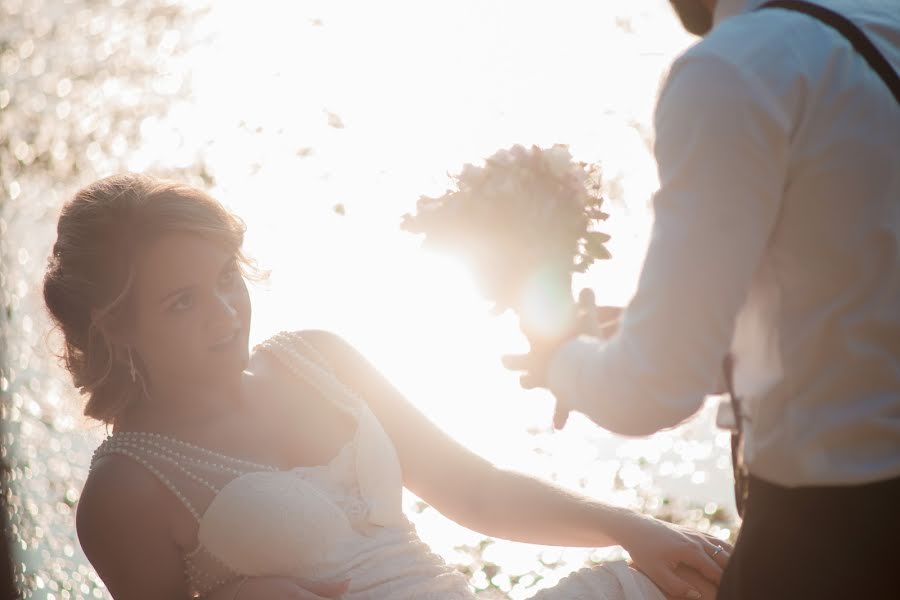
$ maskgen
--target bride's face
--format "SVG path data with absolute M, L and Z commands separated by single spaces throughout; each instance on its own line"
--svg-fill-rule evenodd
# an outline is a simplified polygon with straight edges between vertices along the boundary
M 166 386 L 230 378 L 244 370 L 249 360 L 248 339 L 251 311 L 248 291 L 234 254 L 221 246 L 196 235 L 176 233 L 164 236 L 152 244 L 138 259 L 135 283 L 134 347 L 148 374 L 151 393 L 154 384 Z

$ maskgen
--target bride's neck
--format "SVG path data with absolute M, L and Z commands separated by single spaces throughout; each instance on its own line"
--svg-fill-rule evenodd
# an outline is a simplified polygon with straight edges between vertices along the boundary
M 181 382 L 177 384 L 165 386 L 155 386 L 148 391 L 148 396 L 143 396 L 118 418 L 114 425 L 114 431 L 144 431 L 171 432 L 202 427 L 219 422 L 243 408 L 251 373 L 243 372 L 235 376 L 212 383 Z

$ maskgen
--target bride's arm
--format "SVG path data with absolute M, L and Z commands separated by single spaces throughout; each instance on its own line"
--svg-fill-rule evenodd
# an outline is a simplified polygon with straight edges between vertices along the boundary
M 402 467 L 405 486 L 449 518 L 468 528 L 493 537 L 545 545 L 596 547 L 620 544 L 629 550 L 635 560 L 657 584 L 677 594 L 687 585 L 675 576 L 672 567 L 680 562 L 696 568 L 707 578 L 717 582 L 723 566 L 709 558 L 707 551 L 713 542 L 701 534 L 677 528 L 627 510 L 611 506 L 530 476 L 499 468 L 463 447 L 424 416 L 358 351 L 338 336 L 326 331 L 304 331 L 303 336 L 325 356 L 340 379 L 366 400 L 395 445 Z
M 598 547 L 619 544 L 615 534 L 632 516 L 629 511 L 612 507 L 565 490 L 529 476 L 501 469 L 456 442 L 421 413 L 366 359 L 352 346 L 336 335 L 323 331 L 304 331 L 303 336 L 325 356 L 341 381 L 353 388 L 370 406 L 394 444 L 402 466 L 404 485 L 443 514 L 466 527 L 494 537 L 548 545 Z

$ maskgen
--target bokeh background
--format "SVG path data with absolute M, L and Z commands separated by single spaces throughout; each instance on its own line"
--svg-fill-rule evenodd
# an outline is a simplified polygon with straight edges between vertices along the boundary
M 23 597 L 53 600 L 110 597 L 78 547 L 73 516 L 92 451 L 107 432 L 81 415 L 81 399 L 56 361 L 59 339 L 52 333 L 42 303 L 40 285 L 61 204 L 81 186 L 115 172 L 131 170 L 178 178 L 204 188 L 244 218 L 248 226 L 246 250 L 273 274 L 267 283 L 252 288 L 254 343 L 282 329 L 333 329 L 358 347 L 443 429 L 497 464 L 531 473 L 612 502 L 731 538 L 735 530 L 727 435 L 712 426 L 713 402 L 683 426 L 641 440 L 614 436 L 576 415 L 562 433 L 550 430 L 551 398 L 546 392 L 520 390 L 516 375 L 501 368 L 500 356 L 528 348 L 511 315 L 491 317 L 466 272 L 454 258 L 423 253 L 416 238 L 399 230 L 401 214 L 412 210 L 419 195 L 444 192 L 449 173 L 513 144 L 569 144 L 576 159 L 602 164 L 614 260 L 598 264 L 575 283 L 593 287 L 601 303 L 625 304 L 633 292 L 652 221 L 650 197 L 657 184 L 652 149 L 652 111 L 661 80 L 674 57 L 694 41 L 680 27 L 665 0 L 429 1 L 0 0 L 0 455 L 14 577 Z M 559 549 L 492 540 L 454 524 L 408 493 L 403 504 L 425 542 L 468 575 L 474 590 L 499 590 L 513 600 L 526 597 L 589 562 L 622 557 L 621 549 Z

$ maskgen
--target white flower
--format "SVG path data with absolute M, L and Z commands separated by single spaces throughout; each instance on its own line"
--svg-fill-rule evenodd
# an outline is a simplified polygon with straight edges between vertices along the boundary
M 483 170 L 482 168 L 471 164 L 467 164 L 463 166 L 461 173 L 457 177 L 457 181 L 470 183 L 476 181 L 480 177 Z
M 587 233 L 601 199 L 594 197 L 599 180 L 599 169 L 586 170 L 584 164 L 575 162 L 567 146 L 558 144 L 550 148 L 515 146 L 497 151 L 480 166 L 466 163 L 456 177 L 456 189 L 440 197 L 419 200 L 418 215 L 410 216 L 403 226 L 413 232 L 426 234 L 426 242 L 438 241 L 444 248 L 462 253 L 471 259 L 478 280 L 485 283 L 485 294 L 498 304 L 512 301 L 528 272 L 550 259 L 565 270 L 565 257 L 561 264 L 559 251 L 570 252 L 568 269 L 574 269 L 576 264 L 590 264 L 593 258 L 583 253 L 579 243 Z
M 572 157 L 567 146 L 557 144 L 551 148 L 542 152 L 546 163 L 554 176 L 561 178 L 577 170 L 579 170 L 577 166 L 572 164 Z

